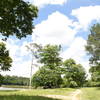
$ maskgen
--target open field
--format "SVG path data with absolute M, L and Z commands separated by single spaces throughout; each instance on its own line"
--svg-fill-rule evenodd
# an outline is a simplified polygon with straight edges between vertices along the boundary
M 40 89 L 24 90 L 18 90 L 18 91 L 16 90 L 12 91 L 14 90 L 10 91 L 0 91 L 0 100 L 100 100 L 100 88 L 84 88 L 78 89 L 64 88 L 61 88 L 57 89 Z
M 55 99 L 54 97 L 54 99 L 51 97 L 46 96 L 48 95 L 59 95 L 66 96 L 70 95 L 74 90 L 75 92 L 75 89 L 66 88 L 66 89 L 61 88 L 63 89 L 39 89 L 27 90 L 13 91 L 0 91 L 0 100 L 64 100 L 62 99 Z
M 80 89 L 82 90 L 81 100 L 100 100 L 100 87 L 98 88 L 99 87 L 95 88 L 84 88 Z

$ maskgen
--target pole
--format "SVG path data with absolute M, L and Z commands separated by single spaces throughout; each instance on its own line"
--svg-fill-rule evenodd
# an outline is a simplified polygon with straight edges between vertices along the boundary
M 33 53 L 32 55 L 32 59 L 31 64 L 30 75 L 30 80 L 29 89 L 31 89 L 32 85 L 32 73 L 33 61 Z

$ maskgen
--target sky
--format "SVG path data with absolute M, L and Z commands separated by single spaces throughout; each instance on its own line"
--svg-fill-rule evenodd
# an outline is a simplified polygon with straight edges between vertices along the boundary
M 14 37 L 10 37 L 7 41 L 6 44 L 11 56 L 13 60 L 12 66 L 10 70 L 11 71 L 3 72 L 1 73 L 4 75 L 14 75 L 28 77 L 30 76 L 31 56 L 30 52 L 27 50 L 26 45 L 33 42 L 44 45 L 48 44 L 57 45 L 62 45 L 62 50 L 60 55 L 63 59 L 63 61 L 70 58 L 74 59 L 77 63 L 78 64 L 82 64 L 86 71 L 87 73 L 89 69 L 89 63 L 88 59 L 89 59 L 85 50 L 86 41 L 90 32 L 90 27 L 97 22 L 100 22 L 100 0 L 24 0 L 24 1 L 32 3 L 32 4 L 37 6 L 39 10 L 38 14 L 38 18 L 33 21 L 35 26 L 35 28 L 33 31 L 32 35 L 27 37 L 20 40 Z M 38 69 L 37 67 L 33 67 L 33 73 L 35 73 Z M 35 63 L 36 63 L 35 59 L 34 62 Z

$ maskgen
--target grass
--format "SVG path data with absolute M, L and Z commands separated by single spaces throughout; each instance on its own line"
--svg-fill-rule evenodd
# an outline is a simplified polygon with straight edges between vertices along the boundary
M 43 95 L 62 95 L 67 96 L 69 95 L 77 89 L 65 88 L 59 88 L 57 89 L 38 89 L 26 90 L 28 89 L 24 90 L 18 90 L 20 91 L 15 90 L 17 91 L 13 90 L 6 91 L 4 90 L 5 91 L 0 91 L 0 100 L 62 100 L 60 99 L 55 99 L 46 97 Z M 82 94 L 77 96 L 79 96 L 79 99 L 81 96 L 81 99 L 79 100 L 100 100 L 100 88 L 81 88 L 82 92 Z
M 59 99 L 55 99 L 42 96 L 44 95 L 63 95 L 67 96 L 68 95 L 76 89 L 65 88 L 67 89 L 63 88 L 60 88 L 62 89 L 39 89 L 27 90 L 13 91 L 0 91 L 0 100 L 61 100 Z
M 81 89 L 83 93 L 82 92 L 81 99 L 82 100 L 100 100 L 100 88 L 83 88 Z

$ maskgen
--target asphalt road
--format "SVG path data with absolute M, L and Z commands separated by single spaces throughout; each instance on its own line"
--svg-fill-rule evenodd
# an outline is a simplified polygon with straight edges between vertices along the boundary
M 0 90 L 26 90 L 23 88 L 10 88 L 0 87 Z

